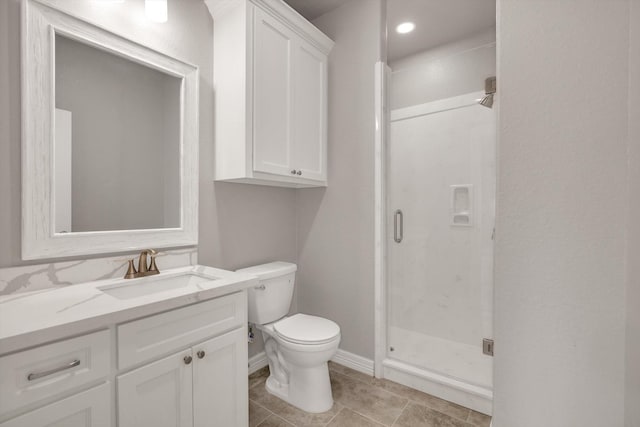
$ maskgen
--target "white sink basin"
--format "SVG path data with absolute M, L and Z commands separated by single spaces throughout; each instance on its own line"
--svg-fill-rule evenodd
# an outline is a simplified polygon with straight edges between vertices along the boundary
M 214 281 L 219 279 L 192 272 L 186 272 L 181 274 L 168 276 L 158 275 L 134 279 L 125 279 L 117 283 L 97 288 L 101 291 L 113 297 L 124 300 L 141 297 L 161 292 L 170 291 L 188 287 L 197 286 L 202 283 Z

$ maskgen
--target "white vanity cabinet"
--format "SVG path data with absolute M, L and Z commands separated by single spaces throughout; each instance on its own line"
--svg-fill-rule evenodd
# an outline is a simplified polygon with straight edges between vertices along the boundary
M 226 334 L 204 342 L 193 348 L 194 357 L 193 370 L 193 399 L 194 427 L 201 427 L 248 426 L 248 391 L 247 334 L 245 328 L 240 328 Z
M 103 383 L 102 385 L 60 400 L 17 417 L 0 424 L 3 427 L 111 427 L 111 392 L 109 383 Z
M 93 333 L 37 347 L 0 357 L 0 417 L 5 418 L 26 411 L 23 415 L 15 417 L 0 423 L 0 427 L 37 427 L 41 426 L 78 427 L 111 427 L 111 405 L 110 384 L 107 380 L 111 369 L 110 335 L 107 330 Z M 92 386 L 91 390 L 80 391 Z
M 125 427 L 152 426 L 157 427 L 205 427 L 246 426 L 248 422 L 247 391 L 247 367 L 243 360 L 246 353 L 246 335 L 243 327 L 134 370 L 117 377 L 118 399 L 118 426 Z
M 246 426 L 248 422 L 247 347 L 245 323 L 246 319 L 246 294 L 242 292 L 125 324 L 118 326 L 119 364 L 126 366 L 174 350 L 173 354 L 151 362 L 117 377 L 118 413 L 118 427 L 152 426 L 157 427 L 203 427 Z M 192 342 L 197 336 L 215 336 L 187 347 L 179 348 L 185 343 Z M 230 329 L 234 329 L 216 336 L 216 332 Z
M 190 351 L 174 354 L 128 373 L 118 376 L 117 380 L 118 396 L 118 426 L 123 427 L 147 425 L 161 427 L 188 427 L 193 426 L 192 401 L 192 369 L 182 359 L 191 358 Z
M 327 59 L 334 42 L 280 0 L 206 0 L 214 20 L 214 77 L 216 145 L 215 180 L 289 187 L 315 187 L 327 185 Z
M 200 301 L 196 296 L 187 300 L 192 303 L 141 318 L 104 325 L 102 330 L 7 354 L 0 357 L 0 427 L 138 427 L 143 426 L 166 427 L 240 427 L 248 425 L 247 297 L 244 289 L 232 293 Z

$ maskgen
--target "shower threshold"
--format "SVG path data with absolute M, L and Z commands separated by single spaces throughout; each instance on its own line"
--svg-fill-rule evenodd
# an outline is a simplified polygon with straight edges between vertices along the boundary
M 389 352 L 388 357 L 421 368 L 433 371 L 481 387 L 488 389 L 492 388 L 493 358 L 482 353 L 482 342 L 481 337 L 477 339 L 477 345 L 442 338 L 394 326 L 390 326 L 388 330 L 388 345 L 395 348 L 393 352 Z
M 417 367 L 391 358 L 383 359 L 383 377 L 387 379 L 460 405 L 488 415 L 492 415 L 493 393 L 491 389 L 475 385 L 435 372 Z

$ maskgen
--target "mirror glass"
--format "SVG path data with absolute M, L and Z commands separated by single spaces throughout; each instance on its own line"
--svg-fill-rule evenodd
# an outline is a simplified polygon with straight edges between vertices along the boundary
M 55 40 L 55 100 L 54 175 L 54 233 L 177 228 L 181 226 L 181 181 L 180 177 L 181 107 L 182 79 L 99 48 L 56 33 Z

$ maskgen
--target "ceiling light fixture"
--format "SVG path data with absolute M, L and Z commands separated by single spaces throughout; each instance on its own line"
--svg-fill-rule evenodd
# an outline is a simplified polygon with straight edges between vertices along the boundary
M 400 34 L 406 34 L 411 32 L 415 29 L 416 25 L 412 22 L 405 22 L 400 24 L 396 27 L 396 32 Z
M 167 5 L 167 0 L 145 0 L 145 11 L 147 18 L 155 22 L 162 23 L 167 22 L 168 18 Z

